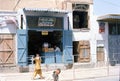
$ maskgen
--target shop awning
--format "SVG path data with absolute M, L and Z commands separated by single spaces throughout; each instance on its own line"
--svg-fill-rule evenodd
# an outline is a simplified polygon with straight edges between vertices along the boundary
M 67 14 L 68 12 L 68 11 L 56 9 L 47 9 L 35 8 L 24 8 L 23 11 L 26 12 L 45 12 L 58 13 Z
M 101 21 L 110 22 L 120 22 L 120 14 L 110 14 L 106 15 L 98 17 L 97 21 Z

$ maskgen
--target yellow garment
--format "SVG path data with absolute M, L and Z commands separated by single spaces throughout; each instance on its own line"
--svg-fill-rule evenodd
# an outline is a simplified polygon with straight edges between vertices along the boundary
M 41 69 L 41 65 L 40 67 L 41 63 L 41 60 L 39 59 L 35 59 L 35 68 L 36 70 Z
M 33 78 L 35 78 L 37 74 L 42 78 L 42 74 L 41 65 L 40 67 L 41 63 L 41 60 L 37 58 L 35 58 L 35 68 Z

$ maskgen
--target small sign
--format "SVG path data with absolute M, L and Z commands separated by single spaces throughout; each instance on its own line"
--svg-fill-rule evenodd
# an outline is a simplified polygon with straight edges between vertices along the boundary
M 105 32 L 105 23 L 104 22 L 100 22 L 99 25 L 99 33 Z
M 39 17 L 38 22 L 38 26 L 39 26 L 46 27 L 44 26 L 49 27 L 54 27 L 55 26 L 56 18 L 46 17 Z
M 42 31 L 42 35 L 48 35 L 48 31 Z

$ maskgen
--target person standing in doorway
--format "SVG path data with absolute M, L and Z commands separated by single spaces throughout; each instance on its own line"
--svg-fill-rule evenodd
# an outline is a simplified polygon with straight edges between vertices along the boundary
M 45 78 L 42 76 L 41 63 L 41 59 L 39 55 L 40 54 L 36 54 L 36 57 L 34 58 L 35 64 L 34 72 L 33 77 L 34 80 L 37 74 L 38 74 L 42 80 L 43 79 Z
M 61 51 L 60 48 L 55 45 L 54 48 L 55 53 L 56 52 L 60 52 Z
M 55 64 L 57 60 L 57 56 L 55 55 L 59 54 L 60 50 L 60 48 L 59 47 L 55 45 L 54 48 L 54 54 Z

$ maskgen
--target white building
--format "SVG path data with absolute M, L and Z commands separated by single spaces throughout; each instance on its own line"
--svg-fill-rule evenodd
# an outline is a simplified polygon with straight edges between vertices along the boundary
M 13 38 L 14 36 L 13 44 L 11 45 L 8 44 L 11 51 L 10 52 L 9 51 L 10 55 L 7 50 L 5 54 L 4 53 L 5 48 L 2 47 L 4 42 L 0 42 L 1 52 L 0 50 L 1 58 L 3 63 L 7 63 L 5 62 L 9 60 L 4 60 L 2 57 L 6 59 L 11 56 L 11 53 L 14 53 L 12 57 L 13 58 L 15 58 L 13 64 L 21 65 L 25 65 L 29 64 L 27 56 L 28 57 L 32 55 L 32 56 L 39 52 L 44 61 L 42 62 L 46 64 L 57 63 L 74 63 L 72 62 L 83 64 L 100 64 L 98 63 L 106 64 L 109 58 L 109 55 L 111 48 L 109 48 L 109 40 L 111 36 L 108 33 L 108 24 L 106 20 L 106 16 L 99 19 L 93 14 L 93 4 L 91 3 L 80 3 L 76 4 L 71 2 L 69 2 L 69 9 L 63 10 L 57 9 L 53 9 L 33 8 L 25 8 L 21 9 L 13 14 L 13 13 L 7 12 L 7 14 L 11 13 L 9 14 L 11 15 L 6 15 L 1 14 L 0 15 L 2 19 L 0 20 L 4 20 L 3 18 L 12 16 L 18 19 L 17 27 L 15 23 L 13 24 L 7 24 L 7 25 L 3 27 L 4 23 L 1 24 L 0 29 L 0 33 L 1 41 L 4 39 L 4 35 L 8 34 L 12 35 Z M 57 53 L 54 52 L 53 46 L 56 45 L 61 48 L 61 52 Z M 45 43 L 49 44 L 47 48 L 44 48 L 43 45 Z M 10 46 L 13 46 L 13 52 Z M 120 16 L 116 16 L 114 17 L 118 17 Z M 50 58 L 45 58 L 48 57 Z
M 8 64 L 16 65 L 16 31 L 18 27 L 17 28 L 16 14 L 18 13 L 14 12 L 6 12 L 2 11 L 4 12 L 0 12 L 0 64 L 4 64 L 4 66 Z
M 108 57 L 108 60 L 112 66 L 113 65 L 120 63 L 120 48 L 119 50 L 120 44 L 120 28 L 119 30 L 120 26 L 120 14 L 108 14 L 100 17 L 99 16 L 97 20 L 98 20 L 100 27 L 98 28 L 102 31 L 103 31 L 105 32 L 101 34 L 102 37 L 105 42 L 103 43 L 104 45 L 104 50 L 106 58 L 107 59 Z M 103 28 L 102 24 L 102 22 L 105 26 Z

